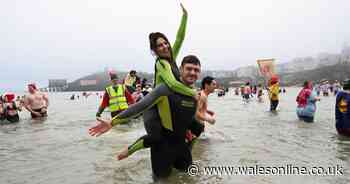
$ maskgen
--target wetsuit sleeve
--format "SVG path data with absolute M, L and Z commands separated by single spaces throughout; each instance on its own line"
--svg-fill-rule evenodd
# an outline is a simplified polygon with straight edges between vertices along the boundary
M 170 89 L 177 93 L 188 96 L 192 96 L 192 97 L 196 95 L 196 91 L 193 89 L 176 80 L 172 72 L 170 64 L 167 61 L 160 59 L 156 64 L 157 75 L 161 78 Z
M 177 57 L 183 42 L 185 37 L 185 35 L 187 24 L 187 13 L 184 13 L 181 20 L 180 26 L 177 32 L 176 39 L 172 47 L 173 58 L 175 62 Z
M 144 141 L 142 137 L 138 139 L 136 140 L 138 141 L 136 141 L 131 145 L 128 147 L 128 155 L 130 155 L 137 151 L 138 150 L 145 148 L 146 148 L 144 145 Z
M 125 96 L 127 99 L 128 104 L 130 105 L 135 103 L 135 99 L 134 99 L 128 90 L 125 90 Z
M 171 93 L 170 89 L 164 84 L 160 84 L 153 90 L 151 92 L 138 102 L 130 106 L 125 110 L 116 116 L 112 118 L 112 126 L 125 122 L 131 118 L 135 117 L 142 113 L 156 104 L 161 100 L 168 95 L 172 94 Z

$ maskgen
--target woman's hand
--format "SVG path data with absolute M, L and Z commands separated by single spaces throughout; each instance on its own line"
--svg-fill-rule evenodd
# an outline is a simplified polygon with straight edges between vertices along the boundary
M 187 11 L 184 7 L 182 3 L 180 3 L 181 9 L 182 7 L 183 14 L 186 14 L 187 16 Z
M 96 118 L 99 123 L 93 127 L 89 129 L 89 133 L 91 136 L 95 136 L 97 137 L 103 134 L 108 131 L 112 128 L 111 121 L 112 120 L 105 120 L 101 118 Z

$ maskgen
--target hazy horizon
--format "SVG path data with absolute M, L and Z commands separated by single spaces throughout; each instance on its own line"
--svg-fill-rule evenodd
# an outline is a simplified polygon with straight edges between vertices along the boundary
M 163 1 L 159 0 L 141 1 L 132 0 L 128 1 L 108 0 L 101 1 L 91 0 L 60 1 L 46 0 L 13 0 L 4 2 L 0 8 L 0 21 L 3 26 L 0 35 L 0 61 L 3 65 L 0 74 L 0 91 L 25 89 L 25 84 L 29 82 L 36 82 L 42 87 L 47 85 L 47 79 L 66 78 L 69 82 L 94 72 L 103 71 L 105 67 L 112 67 L 122 71 L 134 69 L 138 71 L 153 72 L 154 60 L 149 49 L 148 34 L 157 31 L 165 33 L 173 44 L 182 13 L 178 1 Z M 256 64 L 256 59 L 263 58 L 275 58 L 278 63 L 288 62 L 297 57 L 316 56 L 320 53 L 340 53 L 341 49 L 346 43 L 350 43 L 350 28 L 347 24 L 346 18 L 350 15 L 348 9 L 350 2 L 345 0 L 334 1 L 326 0 L 263 1 L 243 0 L 232 1 L 224 0 L 216 2 L 195 0 L 183 2 L 189 14 L 186 37 L 177 62 L 179 63 L 182 57 L 189 54 L 196 54 L 201 60 L 204 70 L 233 70 L 239 67 Z

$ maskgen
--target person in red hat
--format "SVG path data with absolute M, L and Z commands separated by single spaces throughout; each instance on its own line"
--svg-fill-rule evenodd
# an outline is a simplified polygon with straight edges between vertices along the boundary
M 129 92 L 124 85 L 118 83 L 118 78 L 116 74 L 114 73 L 109 73 L 111 84 L 105 88 L 105 92 L 103 96 L 103 99 L 98 109 L 98 112 L 96 113 L 96 117 L 100 117 L 106 107 L 109 107 L 110 112 L 112 117 L 116 116 L 118 114 L 129 107 L 127 106 L 130 105 L 134 103 L 134 100 L 132 96 Z
M 4 102 L 3 106 L 4 112 L 4 116 L 8 121 L 12 123 L 17 122 L 19 121 L 19 117 L 18 112 L 19 109 L 17 105 L 14 100 L 15 98 L 15 94 L 11 93 L 8 93 L 4 95 Z
M 25 108 L 31 113 L 31 117 L 34 119 L 47 116 L 47 109 L 49 105 L 49 103 L 48 96 L 45 94 L 39 91 L 34 83 L 30 84 L 28 84 L 28 87 L 29 95 L 26 95 L 24 101 Z
M 269 81 L 269 90 L 270 106 L 270 111 L 272 112 L 276 111 L 276 109 L 279 103 L 279 79 L 277 75 L 273 75 Z

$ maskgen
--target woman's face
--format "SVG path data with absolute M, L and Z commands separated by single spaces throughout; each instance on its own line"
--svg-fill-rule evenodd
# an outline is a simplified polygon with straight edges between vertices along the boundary
M 156 54 L 160 57 L 165 58 L 169 58 L 171 57 L 170 52 L 170 46 L 169 44 L 164 38 L 160 37 L 156 40 Z

